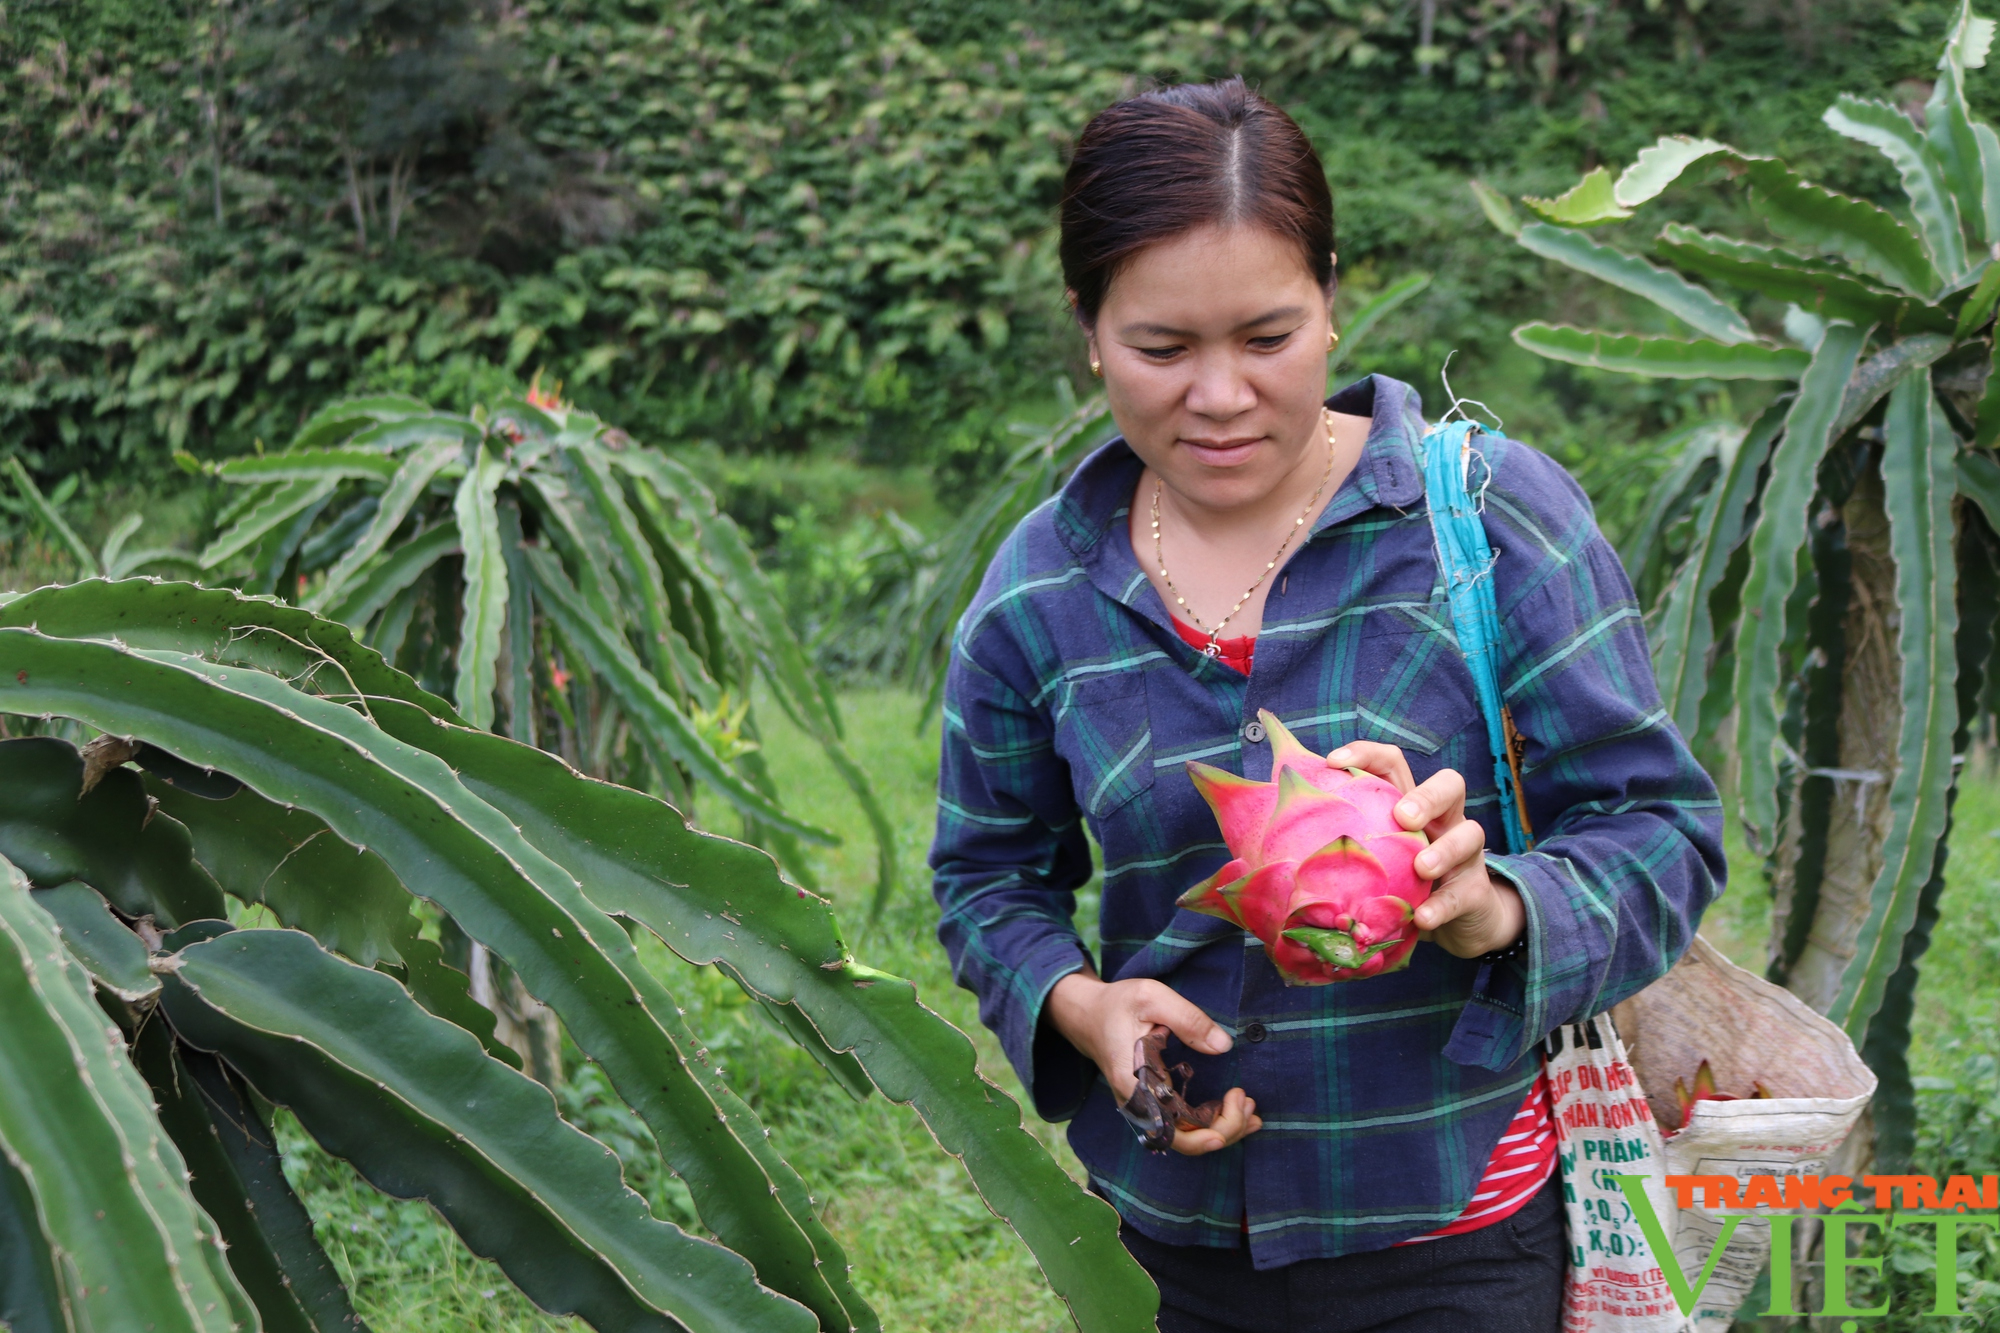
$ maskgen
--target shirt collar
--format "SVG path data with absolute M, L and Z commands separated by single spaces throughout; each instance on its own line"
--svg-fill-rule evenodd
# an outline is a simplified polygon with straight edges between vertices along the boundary
M 1378 505 L 1402 508 L 1413 506 L 1423 495 L 1424 485 L 1416 447 L 1425 429 L 1418 392 L 1408 384 L 1380 374 L 1364 377 L 1333 395 L 1326 404 L 1339 413 L 1372 416 L 1372 426 L 1358 461 L 1314 524 L 1313 535 Z M 1056 533 L 1080 562 L 1094 566 L 1106 536 L 1125 530 L 1125 519 L 1143 465 L 1120 435 L 1087 456 L 1058 494 L 1053 519 Z M 1123 547 L 1129 557 L 1129 543 L 1113 543 L 1111 550 Z M 1120 577 L 1120 593 L 1128 580 Z

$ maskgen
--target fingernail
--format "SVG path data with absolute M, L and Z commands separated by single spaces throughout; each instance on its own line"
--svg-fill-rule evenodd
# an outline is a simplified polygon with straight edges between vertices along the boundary
M 1337 767 L 1351 766 L 1353 755 L 1344 747 L 1329 754 L 1327 760 L 1330 766 Z
M 1406 821 L 1415 819 L 1419 814 L 1415 803 L 1407 800 L 1399 803 L 1396 808 L 1396 813 L 1399 818 Z

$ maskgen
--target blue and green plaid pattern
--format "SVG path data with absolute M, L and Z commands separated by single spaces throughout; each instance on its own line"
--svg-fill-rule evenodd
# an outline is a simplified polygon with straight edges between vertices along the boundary
M 1489 855 L 1491 867 L 1521 889 L 1529 920 L 1525 960 L 1484 966 L 1423 943 L 1403 971 L 1359 982 L 1286 988 L 1254 939 L 1219 919 L 1175 909 L 1176 896 L 1228 859 L 1215 823 L 1183 767 L 1192 758 L 1268 780 L 1271 750 L 1243 733 L 1265 708 L 1321 753 L 1358 738 L 1401 745 L 1419 781 L 1446 766 L 1467 774 L 1470 812 L 1503 845 L 1485 728 L 1441 587 L 1416 447 L 1424 426 L 1412 388 L 1379 375 L 1345 389 L 1330 405 L 1375 420 L 1361 459 L 1272 587 L 1249 678 L 1185 645 L 1136 562 L 1125 532 L 1140 463 L 1121 440 L 1102 448 L 1004 544 L 958 629 L 946 691 L 938 827 L 931 857 L 942 941 L 1045 1118 L 1073 1118 L 1068 1136 L 1095 1185 L 1136 1229 L 1165 1243 L 1235 1247 L 1247 1231 L 1257 1268 L 1375 1249 L 1433 1230 L 1459 1215 L 1539 1065 L 1532 1049 L 1550 1029 L 1600 1012 L 1660 976 L 1682 952 L 1725 877 L 1718 795 L 1661 706 L 1632 589 L 1574 480 L 1541 453 L 1491 434 L 1478 437 L 1493 478 L 1483 497 L 1503 634 L 1502 689 L 1527 746 L 1523 786 L 1538 845 L 1528 855 Z M 1204 1058 L 1171 1043 L 1167 1059 L 1194 1065 L 1193 1101 L 1242 1085 L 1256 1099 L 1265 1128 L 1229 1150 L 1196 1159 L 1143 1152 L 1093 1067 L 1039 1019 L 1049 989 L 1088 958 L 1071 916 L 1093 866 L 1085 827 L 1102 850 L 1101 975 L 1163 979 L 1236 1034 L 1230 1054 Z

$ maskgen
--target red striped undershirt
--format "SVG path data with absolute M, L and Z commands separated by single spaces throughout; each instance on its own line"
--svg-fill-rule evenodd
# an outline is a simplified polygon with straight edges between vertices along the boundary
M 1411 1245 L 1476 1230 L 1505 1219 L 1530 1201 L 1551 1176 L 1556 1165 L 1557 1146 L 1553 1126 L 1550 1088 L 1545 1075 L 1538 1075 L 1527 1096 L 1500 1139 L 1467 1206 L 1457 1219 L 1432 1233 L 1402 1241 L 1399 1245 Z
M 1544 1073 L 1536 1078 L 1520 1107 L 1502 1135 L 1466 1208 L 1457 1219 L 1433 1232 L 1397 1243 L 1408 1246 L 1452 1235 L 1464 1234 L 1504 1220 L 1529 1202 L 1552 1175 L 1557 1162 L 1557 1145 L 1553 1127 L 1551 1090 Z M 1255 637 L 1247 635 L 1216 640 L 1220 661 L 1241 673 L 1250 674 L 1253 658 Z M 1206 648 L 1210 641 L 1207 635 L 1175 617 L 1172 622 L 1183 640 L 1195 648 Z

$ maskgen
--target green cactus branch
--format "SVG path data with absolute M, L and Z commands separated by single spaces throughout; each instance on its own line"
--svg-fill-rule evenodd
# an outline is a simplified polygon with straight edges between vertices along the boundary
M 1078 1187 L 1024 1128 L 1018 1106 L 979 1076 L 971 1043 L 920 1003 L 909 984 L 853 959 L 825 902 L 782 877 L 763 851 L 694 828 L 654 795 L 585 776 L 558 757 L 464 724 L 453 709 L 358 642 L 349 628 L 271 599 L 148 580 L 47 588 L 0 605 L 0 715 L 71 718 L 109 738 L 80 751 L 51 735 L 0 741 L 0 855 L 18 859 L 0 921 L 55 964 L 0 987 L 69 976 L 55 998 L 21 990 L 48 1019 L 0 1044 L 0 1063 L 35 1050 L 31 1033 L 74 1044 L 75 1019 L 93 986 L 118 1024 L 93 1083 L 137 1090 L 130 1106 L 68 1106 L 61 1091 L 30 1080 L 28 1101 L 0 1092 L 0 1142 L 24 1166 L 0 1181 L 0 1228 L 33 1240 L 29 1260 L 69 1253 L 72 1230 L 103 1220 L 64 1211 L 63 1182 L 79 1170 L 114 1170 L 124 1147 L 150 1136 L 164 1155 L 185 1137 L 192 1176 L 162 1234 L 160 1261 L 215 1298 L 216 1327 L 351 1328 L 344 1296 L 275 1168 L 257 1098 L 289 1107 L 308 1133 L 388 1194 L 429 1200 L 476 1253 L 492 1257 L 525 1294 L 601 1328 L 880 1329 L 805 1184 L 682 1020 L 665 984 L 641 965 L 623 922 L 638 923 L 690 963 L 718 965 L 854 1093 L 873 1087 L 916 1108 L 991 1204 L 1026 1239 L 1085 1333 L 1150 1328 L 1157 1295 L 1117 1239 L 1116 1215 Z M 649 1213 L 620 1180 L 616 1158 L 566 1123 L 493 1038 L 493 1016 L 466 995 L 469 980 L 421 938 L 410 907 L 417 897 L 505 962 L 649 1127 L 663 1160 L 685 1183 L 713 1241 L 693 1239 Z M 281 928 L 230 929 L 225 899 L 262 905 Z M 59 1303 L 66 1271 L 50 1260 L 38 1287 Z M 94 1232 L 73 1238 L 84 1255 L 122 1243 Z M 174 1324 L 172 1310 L 150 1294 L 145 1318 Z

